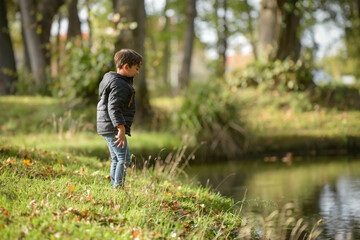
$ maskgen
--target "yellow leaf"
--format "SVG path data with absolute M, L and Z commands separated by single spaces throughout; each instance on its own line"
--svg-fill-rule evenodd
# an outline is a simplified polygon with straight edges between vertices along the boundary
M 32 166 L 34 164 L 30 162 L 32 161 L 29 159 L 24 159 L 23 161 L 23 165 L 25 165 L 25 164 L 29 166 Z
M 62 166 L 64 164 L 62 160 L 60 158 L 58 161 Z
M 70 187 L 70 191 L 73 192 L 75 187 L 75 185 L 73 185 Z

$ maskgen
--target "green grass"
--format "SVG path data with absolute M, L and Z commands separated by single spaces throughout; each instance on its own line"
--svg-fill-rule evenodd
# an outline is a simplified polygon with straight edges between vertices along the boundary
M 6 239 L 132 239 L 231 239 L 244 237 L 248 239 L 255 239 L 274 228 L 283 233 L 288 227 L 275 220 L 257 221 L 257 217 L 242 216 L 242 202 L 235 203 L 232 199 L 224 197 L 210 189 L 191 184 L 191 180 L 182 175 L 182 168 L 188 151 L 179 147 L 189 143 L 188 141 L 181 142 L 179 135 L 169 131 L 154 131 L 148 132 L 134 125 L 133 137 L 129 138 L 132 153 L 135 154 L 133 163 L 142 162 L 143 168 L 134 163 L 128 173 L 126 188 L 118 191 L 111 190 L 108 174 L 111 162 L 103 160 L 109 157 L 105 141 L 95 133 L 95 106 L 72 106 L 63 100 L 43 97 L 0 97 L 0 167 L 0 235 Z M 153 102 L 160 113 L 168 113 L 174 111 L 172 99 L 159 99 Z M 150 167 L 145 163 L 150 157 L 155 164 Z M 280 239 L 279 236 L 268 234 L 269 238 Z M 297 235 L 300 229 L 290 228 Z M 194 148 L 195 143 L 191 143 L 189 149 Z
M 239 116 L 246 133 L 245 155 L 263 155 L 282 154 L 286 152 L 292 152 L 301 154 L 326 153 L 339 154 L 348 153 L 349 147 L 353 150 L 360 146 L 360 129 L 358 122 L 360 111 L 354 110 L 338 110 L 334 108 L 327 108 L 310 102 L 306 97 L 305 93 L 284 93 L 264 91 L 258 89 L 248 88 L 246 89 L 238 89 L 234 93 L 238 98 L 239 103 L 242 107 Z M 90 106 L 72 105 L 64 100 L 44 97 L 12 97 L 0 97 L 0 110 L 3 114 L 0 118 L 0 142 L 8 143 L 14 145 L 29 147 L 37 146 L 51 150 L 72 152 L 106 159 L 108 155 L 104 141 L 96 133 L 96 106 Z M 200 144 L 195 141 L 191 133 L 186 133 L 191 137 L 184 141 L 186 134 L 176 130 L 172 120 L 182 102 L 182 98 L 170 98 L 160 97 L 151 100 L 155 113 L 150 125 L 152 130 L 148 130 L 149 126 L 144 127 L 140 124 L 134 123 L 133 128 L 133 137 L 129 138 L 132 153 L 140 160 L 147 159 L 149 155 L 154 156 L 163 148 L 166 154 L 185 143 L 191 148 L 195 148 Z M 210 152 L 206 143 L 200 148 L 201 156 L 207 156 Z
M 333 150 L 334 154 L 346 153 L 350 144 L 358 144 L 360 147 L 360 128 L 358 122 L 360 115 L 360 111 L 356 110 L 338 110 L 334 108 L 326 108 L 310 102 L 304 97 L 304 93 L 284 93 L 263 91 L 250 88 L 248 89 L 241 89 L 237 92 L 239 103 L 243 105 L 242 111 L 239 116 L 244 123 L 247 135 L 248 146 L 246 152 L 248 154 L 265 154 L 289 152 L 298 152 L 302 154 L 311 154 L 317 152 L 325 153 L 329 150 Z
M 3 113 L 0 118 L 0 142 L 23 147 L 38 147 L 56 151 L 63 151 L 102 158 L 107 158 L 108 155 L 106 143 L 102 138 L 96 134 L 96 106 L 73 106 L 69 103 L 61 99 L 50 98 L 46 97 L 19 97 L 11 96 L 9 97 L 0 97 L 0 111 Z M 133 137 L 127 138 L 131 147 L 131 152 L 141 158 L 146 158 L 150 155 L 157 155 L 162 148 L 166 154 L 182 145 L 181 138 L 172 132 L 162 131 L 143 131 L 140 124 L 134 123 L 132 133 Z
M 28 239 L 53 239 L 57 238 L 68 239 L 127 239 L 139 237 L 139 239 L 167 239 L 173 237 L 185 239 L 211 239 L 216 237 L 233 238 L 240 233 L 244 223 L 239 212 L 239 207 L 232 200 L 212 192 L 208 189 L 184 184 L 178 180 L 178 171 L 173 172 L 171 163 L 177 163 L 175 158 L 170 164 L 159 166 L 155 169 L 149 168 L 139 169 L 133 168 L 128 170 L 127 184 L 125 188 L 117 191 L 112 190 L 109 186 L 108 174 L 109 162 L 99 162 L 96 158 L 84 157 L 38 149 L 19 149 L 11 147 L 1 146 L 0 151 L 0 233 L 3 239 L 16 239 L 24 237 Z

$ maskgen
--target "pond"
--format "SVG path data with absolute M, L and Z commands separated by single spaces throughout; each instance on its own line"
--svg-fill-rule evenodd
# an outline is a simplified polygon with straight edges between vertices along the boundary
M 318 239 L 334 239 L 339 240 L 346 239 L 360 239 L 360 159 L 350 159 L 346 157 L 296 158 L 289 156 L 282 159 L 272 158 L 261 160 L 234 161 L 212 164 L 205 164 L 192 166 L 187 170 L 190 180 L 198 182 L 204 186 L 209 186 L 224 195 L 232 198 L 242 204 L 242 215 L 253 214 L 262 215 L 264 218 L 276 210 L 280 212 L 292 205 L 293 214 L 296 219 L 302 219 L 313 227 L 318 220 L 322 219 L 322 223 L 319 228 L 322 232 Z

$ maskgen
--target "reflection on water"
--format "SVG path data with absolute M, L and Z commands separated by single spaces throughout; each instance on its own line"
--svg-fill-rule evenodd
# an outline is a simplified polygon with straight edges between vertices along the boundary
M 349 160 L 342 158 L 335 159 L 313 158 L 294 162 L 291 166 L 280 163 L 266 163 L 262 161 L 242 161 L 208 165 L 193 166 L 187 171 L 192 180 L 196 180 L 205 186 L 208 184 L 216 190 L 239 201 L 246 199 L 245 210 L 255 213 L 260 213 L 266 216 L 273 211 L 281 208 L 287 203 L 292 202 L 296 209 L 297 218 L 303 218 L 313 224 L 320 219 L 324 220 L 322 227 L 323 233 L 319 239 L 360 239 L 360 160 Z
M 324 185 L 323 189 L 320 195 L 319 202 L 320 211 L 319 215 L 325 220 L 326 224 L 324 227 L 329 236 L 336 236 L 336 239 L 347 239 L 349 233 L 353 233 L 353 239 L 360 239 L 360 178 L 355 178 L 345 177 L 341 176 L 336 182 L 335 187 L 328 184 Z

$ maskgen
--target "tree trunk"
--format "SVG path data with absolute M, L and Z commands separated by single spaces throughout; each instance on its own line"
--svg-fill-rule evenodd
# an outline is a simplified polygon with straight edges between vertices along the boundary
M 88 35 L 88 45 L 91 49 L 92 43 L 92 25 L 90 19 L 90 14 L 91 10 L 90 5 L 90 0 L 86 0 L 87 17 L 86 22 L 87 20 L 89 30 Z
M 12 87 L 17 79 L 17 75 L 16 66 L 13 48 L 9 32 L 10 33 L 8 25 L 6 4 L 4 0 L 0 0 L 0 53 L 1 51 L 0 60 L 0 95 L 6 95 L 12 93 Z
M 25 24 L 24 29 L 26 44 L 28 48 L 29 55 L 31 68 L 32 72 L 34 75 L 36 83 L 37 90 L 42 90 L 41 88 L 45 87 L 47 78 L 46 73 L 46 62 L 45 57 L 42 51 L 41 46 L 40 35 L 37 34 L 36 30 L 37 23 L 34 14 L 36 11 L 32 0 L 19 0 L 21 15 Z
M 261 4 L 259 28 L 259 41 L 258 56 L 262 56 L 268 57 L 271 59 L 278 59 L 283 60 L 289 57 L 293 60 L 296 61 L 299 57 L 301 45 L 298 31 L 299 29 L 301 17 L 297 12 L 296 5 L 297 0 L 289 2 L 285 0 L 262 0 Z
M 38 9 L 37 7 L 39 14 L 40 12 L 41 19 L 38 23 L 41 29 L 40 40 L 42 50 L 45 57 L 46 63 L 48 67 L 50 64 L 51 57 L 51 53 L 50 48 L 51 50 L 50 41 L 51 28 L 53 21 L 53 19 L 56 14 L 58 10 L 65 2 L 65 0 L 42 0 L 39 2 Z M 31 1 L 33 0 L 28 0 Z
M 228 33 L 226 16 L 227 6 L 227 0 L 216 0 L 215 3 L 215 9 L 216 13 L 215 14 L 216 18 L 217 32 L 218 40 L 217 44 L 218 56 L 219 56 L 218 65 L 216 71 L 218 77 L 223 77 L 225 73 L 226 67 L 226 59 L 227 43 L 227 39 Z M 223 11 L 223 15 L 219 15 L 220 9 Z
M 171 38 L 169 34 L 170 19 L 169 18 L 166 14 L 166 12 L 168 9 L 168 0 L 165 0 L 165 5 L 164 9 L 163 14 L 165 18 L 165 22 L 163 30 L 163 32 L 165 35 L 164 43 L 163 56 L 163 65 L 164 63 L 163 70 L 163 81 L 165 85 L 168 85 L 170 83 L 169 78 L 169 72 L 171 60 L 170 58 L 171 54 L 170 46 L 171 42 Z
M 184 53 L 181 70 L 180 69 L 179 76 L 179 82 L 178 87 L 179 91 L 183 90 L 185 87 L 189 85 L 190 79 L 191 62 L 193 49 L 194 33 L 194 20 L 196 16 L 196 0 L 188 0 L 187 4 L 186 15 L 186 29 L 184 37 Z
M 259 19 L 259 29 L 258 52 L 258 57 L 267 57 L 273 52 L 276 47 L 276 43 L 278 32 L 278 28 L 279 20 L 278 22 L 279 13 L 276 0 L 262 0 L 261 5 Z
M 24 22 L 24 18 L 22 16 L 21 19 L 21 30 L 22 42 L 24 47 L 23 50 L 24 58 L 23 69 L 25 73 L 24 74 L 26 75 L 31 72 L 31 67 L 30 63 L 29 50 L 28 51 L 29 47 L 28 48 L 26 40 L 25 29 L 27 24 Z
M 285 0 L 278 0 L 278 5 L 281 12 L 282 22 L 280 22 L 279 31 L 278 46 L 277 48 L 276 59 L 284 60 L 288 57 L 295 61 L 297 61 L 299 57 L 301 45 L 298 31 L 300 23 L 300 16 L 296 12 L 296 4 L 297 0 L 292 1 L 291 5 L 292 5 L 290 9 L 285 7 Z M 291 3 L 286 3 L 289 4 Z
M 69 4 L 68 5 L 69 22 L 67 36 L 67 40 L 69 40 L 73 38 L 80 37 L 81 39 L 81 24 L 78 13 L 78 9 L 77 4 L 78 6 L 78 0 L 70 0 Z
M 251 8 L 248 3 L 248 0 L 245 0 L 246 10 L 245 9 L 248 18 L 247 21 L 248 19 L 247 31 L 249 32 L 250 36 L 250 43 L 253 49 L 253 54 L 256 61 L 258 58 L 257 54 L 258 54 L 256 42 L 255 38 L 254 33 L 253 19 L 251 15 Z
M 148 118 L 152 115 L 152 110 L 150 104 L 148 90 L 147 86 L 145 72 L 146 74 L 146 62 L 145 55 L 144 44 L 146 33 L 146 15 L 144 3 L 144 0 L 113 0 L 114 4 L 115 12 L 120 14 L 121 18 L 120 20 L 121 22 L 125 21 L 125 27 L 122 29 L 120 29 L 120 33 L 117 41 L 115 44 L 115 51 L 125 48 L 133 49 L 144 57 L 144 61 L 142 65 L 142 68 L 135 82 L 137 92 L 136 96 L 137 108 L 137 116 L 140 121 L 149 121 Z

